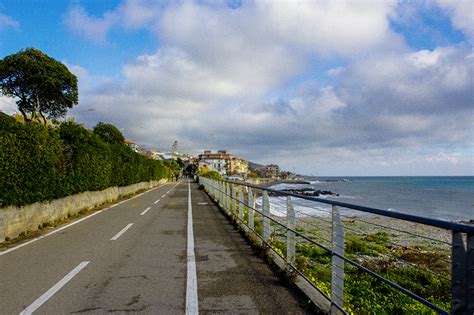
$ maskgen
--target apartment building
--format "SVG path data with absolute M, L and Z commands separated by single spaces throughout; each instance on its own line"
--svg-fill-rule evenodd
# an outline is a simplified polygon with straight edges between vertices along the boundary
M 249 166 L 248 162 L 239 158 L 231 158 L 233 159 L 228 160 L 227 170 L 227 174 L 231 175 L 232 174 L 247 174 L 249 171 Z
M 207 150 L 203 152 L 205 153 L 199 155 L 199 161 L 207 163 L 209 170 L 218 172 L 219 174 L 224 175 L 227 173 L 227 169 L 228 161 L 233 157 L 225 150 L 220 150 L 215 153 L 214 154 L 211 150 Z

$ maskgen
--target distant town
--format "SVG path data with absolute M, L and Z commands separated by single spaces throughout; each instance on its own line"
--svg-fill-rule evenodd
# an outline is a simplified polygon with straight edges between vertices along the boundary
M 277 180 L 296 179 L 297 174 L 287 171 L 281 170 L 279 166 L 273 163 L 263 165 L 263 164 L 254 163 L 233 155 L 228 150 L 218 150 L 216 153 L 211 150 L 206 150 L 196 156 L 190 154 L 177 152 L 175 149 L 169 152 L 154 150 L 146 150 L 136 143 L 125 139 L 125 143 L 136 152 L 152 159 L 161 160 L 178 160 L 182 161 L 184 165 L 184 169 L 188 169 L 191 164 L 198 173 L 202 174 L 210 171 L 214 171 L 229 179 L 240 180 L 252 180 L 252 178 L 269 179 Z

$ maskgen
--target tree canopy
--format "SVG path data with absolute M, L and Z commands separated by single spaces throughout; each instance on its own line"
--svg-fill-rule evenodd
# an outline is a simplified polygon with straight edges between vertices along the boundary
M 64 116 L 69 108 L 71 108 L 78 103 L 78 89 L 76 76 L 71 73 L 65 65 L 34 48 L 28 48 L 15 54 L 9 55 L 0 61 L 0 93 L 5 96 L 18 98 L 16 102 L 19 110 L 26 120 L 36 119 L 40 115 L 46 125 L 46 115 L 50 118 L 59 118 Z
M 114 126 L 114 125 L 101 122 L 100 122 L 94 127 L 93 132 L 98 136 L 104 141 L 108 143 L 119 143 L 123 144 L 125 139 L 119 129 Z

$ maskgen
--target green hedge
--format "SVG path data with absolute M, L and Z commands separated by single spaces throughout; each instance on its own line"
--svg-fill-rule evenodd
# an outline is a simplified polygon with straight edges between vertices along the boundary
M 170 164 L 147 158 L 134 152 L 127 146 L 123 144 L 106 142 L 93 132 L 73 122 L 65 122 L 57 127 L 47 127 L 34 123 L 22 123 L 18 122 L 8 115 L 0 114 L 0 207 L 11 205 L 19 206 L 36 202 L 50 200 L 86 191 L 100 190 L 113 186 L 125 186 L 144 181 L 157 180 L 171 176 L 173 169 Z

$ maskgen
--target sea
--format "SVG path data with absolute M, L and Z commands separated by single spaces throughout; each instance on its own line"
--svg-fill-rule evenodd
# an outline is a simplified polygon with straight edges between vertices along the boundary
M 308 188 L 316 190 L 329 190 L 339 196 L 320 196 L 322 198 L 382 209 L 438 219 L 458 222 L 463 221 L 469 221 L 474 219 L 474 176 L 435 176 L 423 176 L 421 177 L 307 177 L 303 179 L 310 184 L 293 184 L 281 183 L 270 187 L 277 190 L 290 189 L 301 189 Z M 300 199 L 294 201 L 297 216 L 330 216 L 330 205 L 310 202 Z M 272 197 L 273 214 L 284 216 L 285 211 L 286 198 Z M 352 216 L 372 216 L 358 211 L 345 210 L 345 215 Z

